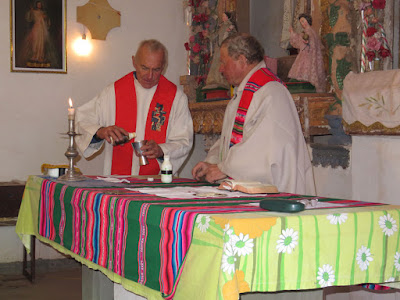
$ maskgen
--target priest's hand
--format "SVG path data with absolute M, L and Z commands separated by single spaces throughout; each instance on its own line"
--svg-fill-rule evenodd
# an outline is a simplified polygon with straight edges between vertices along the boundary
M 102 127 L 96 132 L 96 134 L 97 138 L 105 140 L 109 143 L 112 144 L 115 142 L 123 141 L 124 137 L 129 135 L 129 133 L 123 128 L 113 125 L 114 126 Z
M 143 155 L 150 159 L 159 158 L 163 157 L 164 155 L 164 153 L 161 147 L 153 140 L 148 140 L 141 148 Z
M 212 164 L 205 162 L 200 162 L 193 168 L 192 173 L 193 178 L 200 181 L 201 180 L 205 180 L 211 183 L 213 183 L 219 180 L 223 179 L 227 177 L 227 175 L 222 172 L 218 167 L 216 164 Z

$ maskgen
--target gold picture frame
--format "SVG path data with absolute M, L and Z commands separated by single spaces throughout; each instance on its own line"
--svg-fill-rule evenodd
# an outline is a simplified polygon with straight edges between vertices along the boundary
M 11 72 L 30 72 L 53 73 L 67 73 L 66 33 L 66 0 L 10 0 L 10 36 Z

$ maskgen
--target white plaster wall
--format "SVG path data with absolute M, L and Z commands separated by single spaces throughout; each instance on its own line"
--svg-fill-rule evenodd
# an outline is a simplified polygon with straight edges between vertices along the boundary
M 352 198 L 357 200 L 381 202 L 395 204 L 399 205 L 400 184 L 400 137 L 384 136 L 353 136 L 352 141 Z
M 265 49 L 265 54 L 271 57 L 279 57 L 288 55 L 287 51 L 279 46 L 280 42 L 283 22 L 282 23 L 283 5 L 283 1 L 250 0 L 250 33 L 257 38 Z
M 351 199 L 352 194 L 351 193 L 352 189 L 351 182 L 352 184 L 351 172 L 350 167 L 344 169 L 341 167 L 334 168 L 328 167 L 317 166 L 313 168 L 316 188 L 316 192 L 318 196 L 337 198 L 346 199 Z
M 0 263 L 10 263 L 20 261 L 22 261 L 23 255 L 23 246 L 20 239 L 15 232 L 15 226 L 0 226 L 0 238 L 2 242 L 0 244 Z M 36 246 L 35 253 L 36 259 L 56 259 L 65 258 L 65 256 L 55 250 L 46 244 L 36 240 Z
M 105 41 L 91 40 L 93 47 L 92 55 L 88 57 L 78 57 L 72 49 L 72 42 L 82 34 L 83 25 L 76 22 L 76 7 L 86 4 L 88 0 L 67 0 L 67 74 L 23 73 L 10 72 L 10 1 L 0 1 L 0 39 L 4 42 L 0 44 L 0 125 L 2 129 L 0 135 L 0 181 L 8 181 L 14 179 L 26 180 L 29 174 L 40 174 L 40 166 L 44 163 L 68 163 L 64 155 L 69 141 L 59 134 L 67 131 L 67 101 L 70 96 L 77 107 L 92 98 L 104 87 L 132 70 L 131 57 L 142 39 L 155 38 L 164 43 L 169 51 L 169 64 L 166 75 L 170 80 L 179 85 L 179 76 L 186 74 L 186 51 L 184 46 L 188 33 L 183 21 L 182 0 L 165 0 L 125 1 L 109 0 L 110 5 L 121 12 L 121 27 L 115 28 L 109 32 Z M 102 161 L 99 157 L 89 162 L 83 159 L 77 164 L 85 174 L 99 174 L 102 169 Z
M 199 162 L 204 160 L 207 154 L 205 150 L 205 148 L 204 135 L 198 134 L 196 134 L 194 138 L 193 148 L 184 166 L 181 170 L 179 174 L 180 177 L 188 178 L 192 178 L 192 174 L 191 172 L 194 166 Z

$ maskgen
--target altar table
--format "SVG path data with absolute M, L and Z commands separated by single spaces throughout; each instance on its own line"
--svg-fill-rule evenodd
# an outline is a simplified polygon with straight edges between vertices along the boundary
M 27 182 L 16 227 L 16 231 L 24 242 L 31 234 L 61 252 L 69 255 L 86 266 L 104 273 L 113 281 L 122 284 L 126 289 L 150 299 L 238 299 L 239 293 L 312 289 L 368 283 L 400 282 L 400 232 L 398 227 L 400 216 L 400 206 L 281 193 L 267 195 L 237 195 L 227 191 L 217 190 L 215 185 L 195 182 L 187 179 L 175 179 L 172 184 L 161 184 L 159 178 L 150 183 L 146 178 L 122 177 L 99 177 L 93 176 L 82 182 L 61 182 L 46 177 L 30 176 Z M 302 199 L 318 199 L 316 206 L 299 213 L 281 213 L 262 210 L 258 204 L 264 197 L 295 200 Z M 180 194 L 174 195 L 177 186 L 186 191 L 187 197 Z M 164 195 L 161 191 L 168 191 L 172 196 Z

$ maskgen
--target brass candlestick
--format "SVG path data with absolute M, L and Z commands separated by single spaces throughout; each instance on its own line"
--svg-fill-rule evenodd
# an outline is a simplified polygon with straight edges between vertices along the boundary
M 74 139 L 76 135 L 78 135 L 75 131 L 75 123 L 74 116 L 69 116 L 68 118 L 69 128 L 69 132 L 68 130 L 67 134 L 69 137 L 69 146 L 66 151 L 65 154 L 69 161 L 69 165 L 68 169 L 65 174 L 59 177 L 58 180 L 63 181 L 79 181 L 86 180 L 86 177 L 84 176 L 79 172 L 75 170 L 74 163 L 74 159 L 78 156 L 78 152 L 75 147 L 75 143 Z

